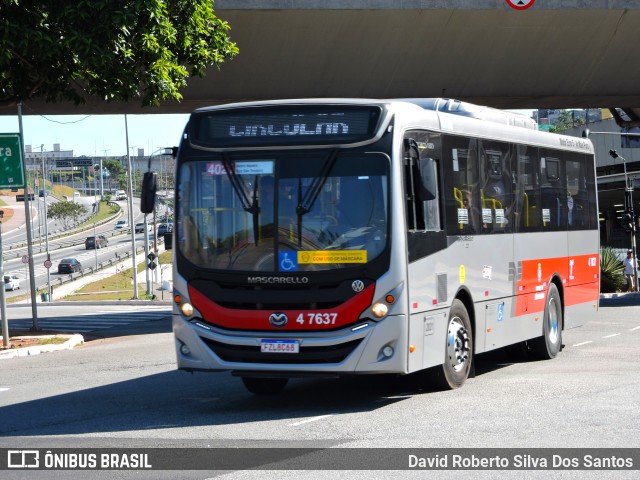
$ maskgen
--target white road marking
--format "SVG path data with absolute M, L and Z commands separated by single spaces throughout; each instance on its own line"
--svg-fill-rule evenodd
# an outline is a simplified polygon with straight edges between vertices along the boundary
M 318 421 L 323 419 L 326 418 L 333 416 L 333 414 L 328 414 L 330 415 L 325 415 L 309 418 L 309 419 L 298 422 L 291 424 L 288 425 L 290 426 L 297 426 L 312 422 Z
M 621 335 L 620 333 L 614 333 L 616 334 L 612 334 L 607 336 L 601 337 L 605 339 L 615 337 Z
M 10 388 L 4 387 L 0 387 L 0 392 L 6 391 L 10 390 Z
M 629 331 L 633 331 L 638 330 L 640 329 L 640 326 L 636 326 L 638 327 L 635 327 L 629 330 Z
M 575 344 L 574 343 L 573 347 L 577 347 L 592 343 L 594 342 L 591 341 L 586 341 L 581 343 Z

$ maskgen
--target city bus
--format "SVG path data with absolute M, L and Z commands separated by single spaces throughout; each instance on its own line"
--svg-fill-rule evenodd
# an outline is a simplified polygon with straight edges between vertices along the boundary
M 254 394 L 281 392 L 291 377 L 331 377 L 364 374 L 415 374 L 416 378 L 445 389 L 459 388 L 471 374 L 475 355 L 511 345 L 539 358 L 552 359 L 561 351 L 563 330 L 581 325 L 597 314 L 599 291 L 599 243 L 594 151 L 590 140 L 538 131 L 536 122 L 516 114 L 449 99 L 310 99 L 238 103 L 199 109 L 191 114 L 178 148 L 176 165 L 173 326 L 178 368 L 187 371 L 231 371 Z

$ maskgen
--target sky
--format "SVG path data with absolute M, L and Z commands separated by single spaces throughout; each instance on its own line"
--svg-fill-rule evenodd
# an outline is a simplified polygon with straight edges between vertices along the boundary
M 122 156 L 126 154 L 126 135 L 124 115 L 57 115 L 50 116 L 23 115 L 24 143 L 33 147 L 33 151 L 40 151 L 40 146 L 44 144 L 43 151 L 53 151 L 53 144 L 60 144 L 60 150 L 73 150 L 74 156 Z M 161 148 L 177 146 L 189 116 L 188 114 L 148 114 L 146 115 L 127 115 L 129 143 L 130 153 L 137 156 L 139 148 L 144 148 L 144 154 L 148 155 Z M 19 124 L 17 116 L 0 116 L 0 133 L 19 133 Z
M 126 154 L 126 135 L 124 115 L 77 115 L 51 116 L 23 115 L 24 143 L 32 146 L 32 150 L 39 152 L 42 144 L 44 152 L 55 150 L 53 144 L 60 144 L 60 150 L 73 150 L 74 156 L 122 156 Z M 177 146 L 189 116 L 188 114 L 148 114 L 146 115 L 127 115 L 128 132 L 130 153 L 134 156 L 138 155 L 138 149 L 143 148 L 145 155 L 151 154 L 160 149 L 167 147 Z M 19 124 L 17 116 L 0 116 L 0 133 L 19 133 Z M 532 110 L 512 110 L 531 117 Z

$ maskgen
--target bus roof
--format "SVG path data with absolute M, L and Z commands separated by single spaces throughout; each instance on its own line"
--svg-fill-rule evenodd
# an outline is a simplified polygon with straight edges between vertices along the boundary
M 400 116 L 396 115 L 396 124 L 401 128 L 434 128 L 444 133 L 460 134 L 494 139 L 588 153 L 595 152 L 589 139 L 539 131 L 536 121 L 519 114 L 445 98 L 409 98 L 387 99 L 345 98 L 310 98 L 308 99 L 287 99 L 232 103 L 196 109 L 193 113 L 202 113 L 236 109 L 261 108 L 273 106 L 320 105 L 380 106 L 384 111 L 379 127 L 386 129 L 392 115 L 402 113 Z

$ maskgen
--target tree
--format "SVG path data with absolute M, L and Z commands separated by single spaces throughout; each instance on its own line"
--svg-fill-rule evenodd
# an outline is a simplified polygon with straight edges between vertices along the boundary
M 113 179 L 117 182 L 117 186 L 123 189 L 126 189 L 127 183 L 127 174 L 126 169 L 119 161 L 104 159 L 103 162 L 103 169 L 109 172 L 108 180 L 109 178 L 108 184 L 111 185 L 111 180 Z
M 73 224 L 78 223 L 80 217 L 88 213 L 87 207 L 76 202 L 66 201 L 52 203 L 48 208 L 47 217 L 61 222 L 64 229 L 66 230 L 70 229 Z
M 157 106 L 163 100 L 181 100 L 179 90 L 190 76 L 203 76 L 207 67 L 220 65 L 238 53 L 237 46 L 226 36 L 230 25 L 214 16 L 211 0 L 58 0 L 0 0 L 0 107 L 13 105 L 34 98 L 44 98 L 47 102 L 72 101 L 76 104 L 84 103 L 88 97 L 99 97 L 108 102 L 140 100 L 143 106 Z

